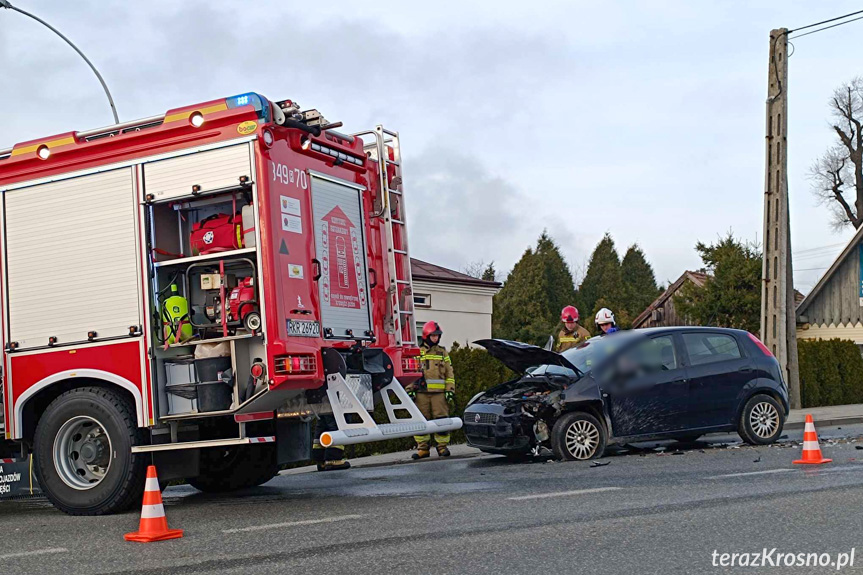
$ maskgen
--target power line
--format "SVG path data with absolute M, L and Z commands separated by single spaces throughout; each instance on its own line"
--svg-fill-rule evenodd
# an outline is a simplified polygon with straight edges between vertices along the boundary
M 863 15 L 858 17 L 835 24 L 821 28 L 808 32 L 791 37 L 789 35 L 789 39 L 795 39 L 810 35 L 819 32 L 840 26 L 846 24 L 859 20 L 863 19 Z M 787 33 L 790 34 L 791 30 Z M 859 14 L 859 12 L 853 14 Z M 844 16 L 847 17 L 848 15 Z
M 863 10 L 855 12 L 823 21 L 801 27 L 793 30 L 789 30 L 789 34 L 795 32 L 824 24 L 849 17 L 855 15 L 859 14 L 863 14 Z
M 796 254 L 800 254 L 823 250 L 827 249 L 831 249 L 847 245 L 847 242 L 842 242 L 840 243 L 832 244 L 810 248 L 798 250 L 796 250 L 792 253 Z
M 823 266 L 825 267 L 804 268 L 798 268 L 793 270 L 794 272 L 813 271 L 823 270 L 828 269 L 829 266 Z

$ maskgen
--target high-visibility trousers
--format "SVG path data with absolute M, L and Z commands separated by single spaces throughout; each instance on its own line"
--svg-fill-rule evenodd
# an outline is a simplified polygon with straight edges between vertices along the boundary
M 449 406 L 444 393 L 439 392 L 435 393 L 421 392 L 417 392 L 414 402 L 420 411 L 427 420 L 445 418 L 449 416 Z M 423 435 L 419 436 L 413 436 L 419 449 L 428 449 L 431 439 L 431 435 Z M 450 441 L 450 433 L 435 433 L 434 438 L 438 446 L 446 446 Z

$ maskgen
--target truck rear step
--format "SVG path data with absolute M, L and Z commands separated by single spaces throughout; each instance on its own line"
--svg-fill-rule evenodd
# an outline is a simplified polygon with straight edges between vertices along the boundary
M 437 433 L 446 433 L 460 429 L 463 421 L 455 417 L 444 418 L 427 421 L 396 379 L 380 390 L 379 394 L 384 404 L 390 424 L 377 424 L 340 374 L 327 375 L 328 388 L 327 393 L 339 431 L 324 432 L 320 437 L 320 443 L 325 447 L 354 444 Z M 360 419 L 358 423 L 348 423 L 346 415 L 353 414 L 352 420 Z M 396 412 L 406 412 L 409 417 L 398 417 Z M 398 402 L 393 402 L 394 397 Z

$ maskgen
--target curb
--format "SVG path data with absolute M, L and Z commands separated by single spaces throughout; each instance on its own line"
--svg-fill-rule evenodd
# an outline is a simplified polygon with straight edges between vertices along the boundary
M 831 427 L 845 425 L 850 425 L 863 423 L 863 415 L 854 415 L 856 416 L 836 417 L 825 419 L 819 419 L 815 420 L 816 427 Z M 804 428 L 805 422 L 803 421 L 797 421 L 793 422 L 786 422 L 784 429 L 789 430 L 799 430 Z

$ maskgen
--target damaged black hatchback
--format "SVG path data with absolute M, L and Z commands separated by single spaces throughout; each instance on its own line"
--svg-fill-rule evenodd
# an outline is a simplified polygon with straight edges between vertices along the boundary
M 679 327 L 628 331 L 591 339 L 576 348 L 557 353 L 514 341 L 490 339 L 475 341 L 520 376 L 475 396 L 464 411 L 464 430 L 469 444 L 486 452 L 504 454 L 516 458 L 539 453 L 543 447 L 551 449 L 558 459 L 581 460 L 601 457 L 607 445 L 659 439 L 693 440 L 709 432 L 736 431 L 749 444 L 769 444 L 779 438 L 789 409 L 788 392 L 777 360 L 755 336 L 740 330 L 717 328 Z

